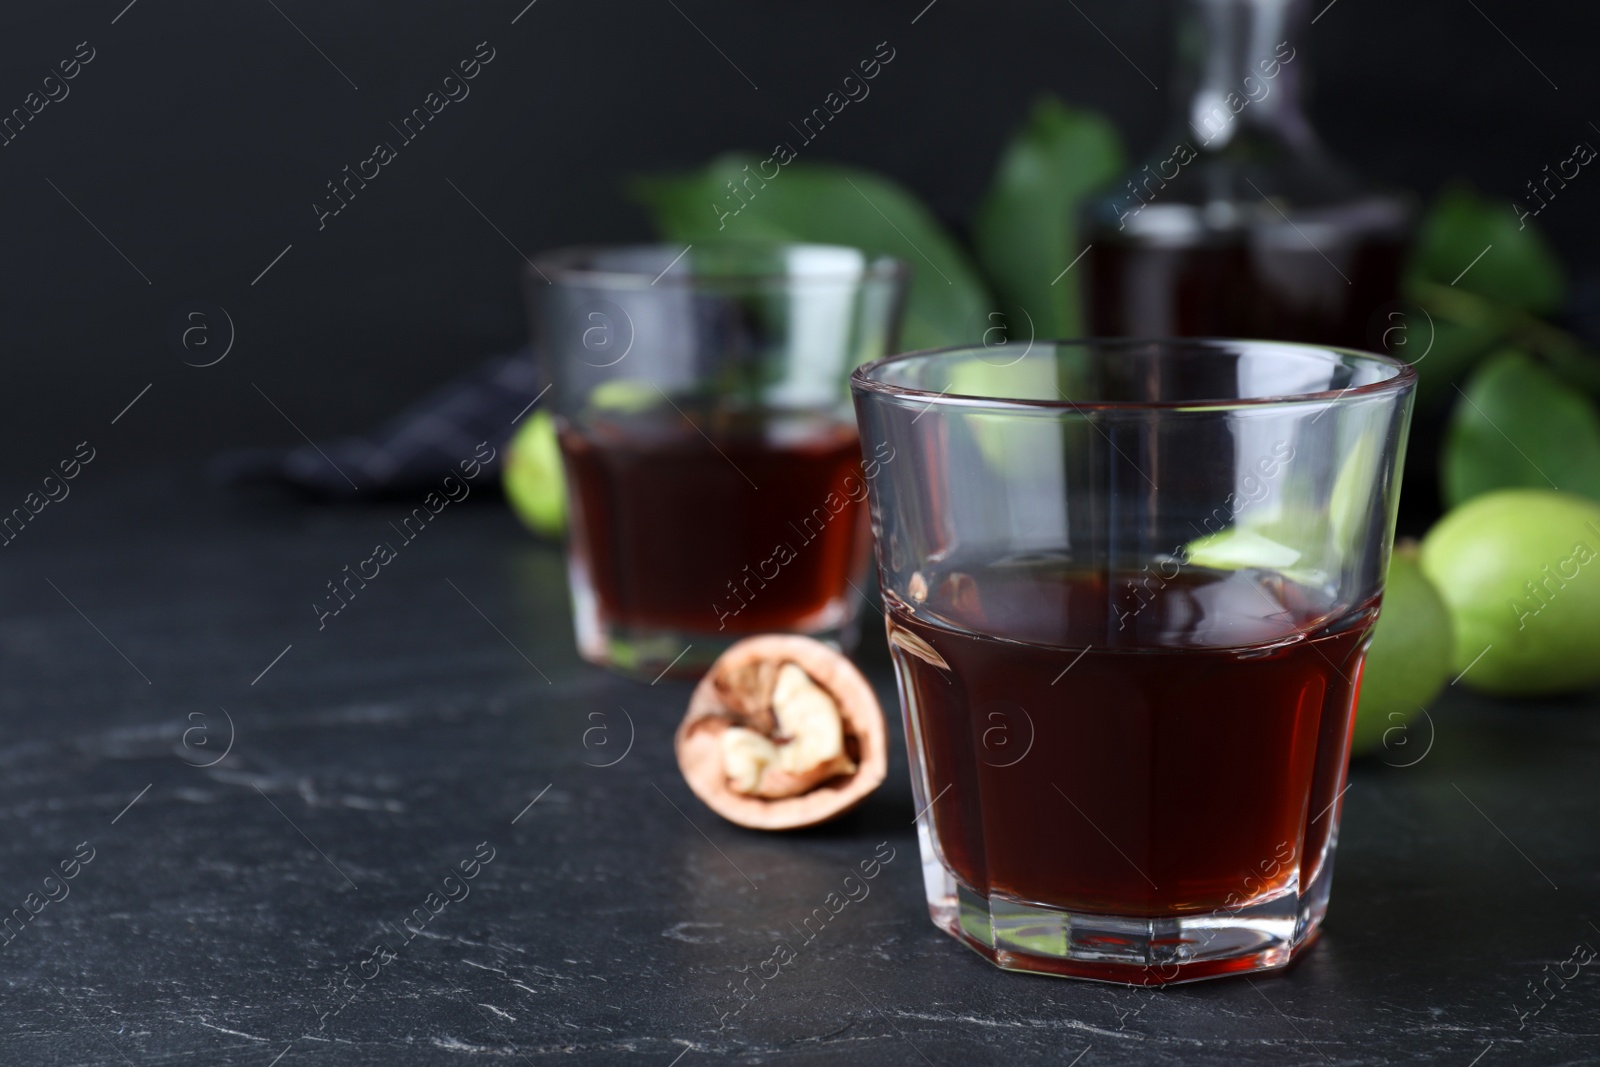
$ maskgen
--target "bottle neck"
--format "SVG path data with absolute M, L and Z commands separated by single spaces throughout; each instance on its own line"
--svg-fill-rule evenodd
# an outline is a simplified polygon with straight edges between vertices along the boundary
M 1278 141 L 1294 148 L 1311 148 L 1315 139 L 1302 109 L 1301 90 L 1307 62 L 1303 49 L 1309 26 L 1309 0 L 1180 0 L 1177 89 L 1184 120 L 1198 150 L 1207 154 L 1252 141 Z

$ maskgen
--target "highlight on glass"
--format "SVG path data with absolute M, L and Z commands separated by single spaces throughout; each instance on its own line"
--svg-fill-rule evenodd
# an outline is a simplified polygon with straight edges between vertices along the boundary
M 852 382 L 864 450 L 890 448 L 898 458 L 872 483 L 870 505 L 889 635 L 908 736 L 928 904 L 935 923 L 1003 968 L 1153 985 L 1282 967 L 1315 937 L 1328 905 L 1356 692 L 1392 543 L 1415 371 L 1387 357 L 1309 345 L 1219 340 L 1036 342 L 1019 358 L 981 346 L 893 356 L 856 370 Z

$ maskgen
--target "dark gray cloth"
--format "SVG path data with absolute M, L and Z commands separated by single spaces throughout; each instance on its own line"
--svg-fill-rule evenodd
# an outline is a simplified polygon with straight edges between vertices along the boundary
M 282 449 L 252 449 L 224 454 L 211 463 L 210 476 L 221 483 L 274 482 L 289 485 L 318 498 L 334 500 L 374 499 L 401 495 L 435 487 L 442 477 L 456 472 L 461 459 L 472 457 L 481 441 L 495 447 L 497 458 L 484 466 L 495 472 L 503 461 L 506 443 L 525 419 L 541 390 L 531 353 L 525 349 L 506 356 L 495 357 L 416 402 L 368 434 Z

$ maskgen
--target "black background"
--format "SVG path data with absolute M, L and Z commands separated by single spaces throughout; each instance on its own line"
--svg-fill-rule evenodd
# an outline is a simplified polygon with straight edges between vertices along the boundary
M 563 243 L 648 238 L 650 222 L 623 192 L 629 174 L 695 165 L 724 148 L 767 149 L 882 40 L 898 52 L 867 98 L 832 123 L 808 156 L 876 167 L 918 191 L 956 229 L 970 218 L 1001 146 L 1041 91 L 1111 113 L 1136 154 L 1154 146 L 1165 125 L 1171 56 L 1167 3 L 935 0 L 728 3 L 724 0 L 538 0 L 513 23 L 526 0 L 444 4 L 225 0 L 99 0 L 10 7 L 0 19 L 0 112 L 9 112 L 84 40 L 97 51 L 94 61 L 0 153 L 6 385 L 0 431 L 7 479 L 30 479 L 89 438 L 113 468 L 158 459 L 197 465 L 226 446 L 299 442 L 285 415 L 314 438 L 362 429 L 483 356 L 521 343 L 520 255 Z M 1336 0 L 1311 28 L 1312 114 L 1327 142 L 1374 178 L 1429 194 L 1458 175 L 1507 200 L 1594 130 L 1593 14 L 1581 6 L 1460 0 L 1400 4 Z M 451 105 L 320 233 L 312 206 L 344 165 L 353 165 L 483 40 L 497 53 L 461 103 Z M 196 298 L 227 309 L 237 344 L 224 362 L 202 370 L 184 365 L 166 337 L 174 312 Z M 1581 280 L 1594 265 L 1600 194 L 1579 177 L 1539 220 Z M 113 427 L 111 419 L 149 382 L 154 387 Z M 294 246 L 253 286 L 252 281 L 288 245 Z

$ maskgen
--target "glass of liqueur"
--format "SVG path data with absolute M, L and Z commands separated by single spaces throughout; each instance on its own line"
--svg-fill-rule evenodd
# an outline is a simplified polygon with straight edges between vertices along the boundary
M 1327 906 L 1357 687 L 1391 547 L 1415 371 L 1385 356 L 1295 344 L 1243 340 L 1036 342 L 1021 359 L 1000 367 L 984 347 L 893 356 L 855 371 L 853 387 L 864 452 L 883 448 L 897 456 L 871 484 L 870 506 L 889 635 L 909 741 L 926 895 L 935 923 L 1004 969 L 1155 985 L 1282 967 L 1315 936 Z
M 855 366 L 893 351 L 909 271 L 903 263 L 838 246 L 699 242 L 691 248 L 660 246 L 572 249 L 543 255 L 527 273 L 536 353 L 547 375 L 567 484 L 570 521 L 568 565 L 579 651 L 590 661 L 650 680 L 666 671 L 696 674 L 737 638 L 754 633 L 785 630 L 852 647 L 862 579 L 870 556 L 864 499 L 885 458 L 862 455 L 849 401 L 848 377 Z
M 1179 0 L 1176 94 L 1179 113 L 1159 149 L 1117 189 L 1089 207 L 1086 224 L 1090 333 L 1100 336 L 1181 336 L 1254 337 L 1379 349 L 1398 290 L 1414 209 L 1408 197 L 1369 189 L 1321 146 L 1301 108 L 1301 86 L 1308 76 L 1308 0 Z

